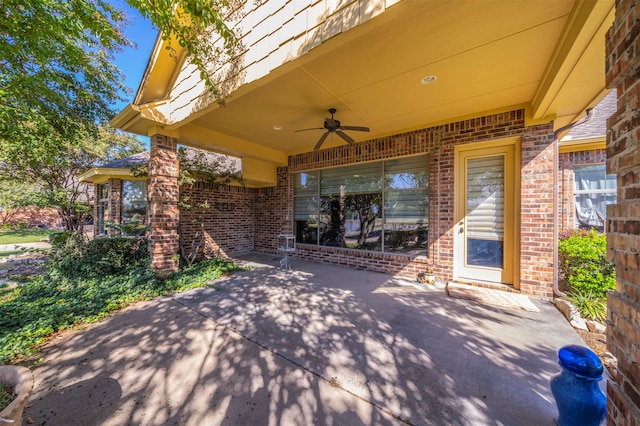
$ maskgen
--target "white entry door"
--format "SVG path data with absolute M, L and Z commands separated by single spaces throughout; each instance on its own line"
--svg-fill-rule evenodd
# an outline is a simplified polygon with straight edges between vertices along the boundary
M 459 278 L 512 285 L 517 281 L 515 276 L 516 248 L 517 199 L 516 192 L 518 188 L 516 170 L 516 144 L 510 143 L 505 145 L 475 148 L 464 146 L 456 150 L 456 222 L 454 230 L 455 258 L 455 277 Z

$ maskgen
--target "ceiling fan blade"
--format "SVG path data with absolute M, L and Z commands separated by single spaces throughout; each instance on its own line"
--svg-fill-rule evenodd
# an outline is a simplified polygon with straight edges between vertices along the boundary
M 335 133 L 343 139 L 348 142 L 349 145 L 353 144 L 356 141 L 350 137 L 340 130 L 336 130 Z
M 340 129 L 344 130 L 361 131 L 368 132 L 371 130 L 367 127 L 359 126 L 341 126 Z
M 320 138 L 316 145 L 315 144 L 314 150 L 318 150 L 321 146 L 329 134 L 329 132 L 325 132 Z
M 313 130 L 325 130 L 324 126 L 323 128 L 311 128 L 296 130 L 293 132 L 299 132 Z

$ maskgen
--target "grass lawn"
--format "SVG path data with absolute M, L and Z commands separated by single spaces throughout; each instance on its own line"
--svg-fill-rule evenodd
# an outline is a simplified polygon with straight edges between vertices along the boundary
M 0 259 L 11 256 L 12 255 L 17 255 L 24 254 L 25 252 L 21 250 L 11 250 L 9 251 L 0 251 Z
M 55 231 L 43 229 L 24 229 L 18 230 L 8 229 L 6 230 L 0 230 L 0 244 L 17 244 L 35 242 L 39 242 L 44 238 L 48 238 L 50 234 Z

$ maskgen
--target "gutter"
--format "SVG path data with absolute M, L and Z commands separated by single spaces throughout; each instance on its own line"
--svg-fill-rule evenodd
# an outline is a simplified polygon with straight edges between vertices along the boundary
M 593 116 L 593 108 L 586 110 L 587 115 L 582 119 L 561 127 L 554 132 L 553 147 L 553 207 L 553 297 L 566 297 L 567 295 L 559 290 L 559 273 L 558 269 L 559 253 L 558 245 L 559 239 L 559 221 L 558 217 L 559 187 L 558 181 L 559 153 L 559 134 L 574 127 L 589 122 Z

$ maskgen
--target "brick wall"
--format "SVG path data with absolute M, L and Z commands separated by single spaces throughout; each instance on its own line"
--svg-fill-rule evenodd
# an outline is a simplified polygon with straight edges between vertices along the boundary
M 553 185 L 551 144 L 553 139 L 553 128 L 551 124 L 526 127 L 524 123 L 524 111 L 518 110 L 448 124 L 433 128 L 410 132 L 360 143 L 291 156 L 287 167 L 278 170 L 278 186 L 259 190 L 256 199 L 256 231 L 255 250 L 277 253 L 277 234 L 287 232 L 292 234 L 293 222 L 292 213 L 293 173 L 308 170 L 380 160 L 401 156 L 430 153 L 430 207 L 429 252 L 417 257 L 388 253 L 377 253 L 333 247 L 299 244 L 295 256 L 314 261 L 397 274 L 413 279 L 427 266 L 431 266 L 440 280 L 448 281 L 453 278 L 454 172 L 454 149 L 456 145 L 516 136 L 523 137 L 522 166 L 527 178 L 522 181 L 522 208 L 528 213 L 520 232 L 535 235 L 526 241 L 532 247 L 521 247 L 528 259 L 520 267 L 523 275 L 521 286 L 524 293 L 545 297 L 552 297 L 552 223 L 553 206 L 551 202 Z M 507 290 L 504 286 L 495 286 Z
M 60 218 L 56 209 L 50 208 L 45 208 L 41 209 L 33 206 L 28 206 L 9 211 L 0 211 L 0 225 L 7 224 L 14 226 L 18 225 L 20 223 L 27 223 L 28 227 L 61 228 Z
M 177 271 L 178 267 L 178 260 L 177 256 L 179 248 L 178 231 L 178 222 L 179 218 L 178 205 L 179 192 L 177 179 L 178 175 L 177 140 L 163 135 L 152 135 L 151 140 L 151 146 L 149 162 L 148 201 L 149 231 L 147 235 L 152 267 L 162 275 Z
M 607 213 L 608 219 L 608 258 L 616 264 L 617 288 L 608 297 L 607 347 L 617 360 L 617 368 L 607 388 L 609 425 L 640 425 L 640 139 L 640 79 L 640 21 L 635 1 L 617 0 L 615 21 L 606 38 L 606 78 L 608 88 L 617 89 L 618 100 L 617 112 L 609 118 L 607 138 L 607 172 L 617 174 L 617 204 L 609 206 Z
M 180 233 L 186 247 L 190 247 L 193 240 L 197 239 L 203 243 L 202 251 L 200 256 L 212 257 L 218 255 L 229 256 L 254 250 L 255 222 L 254 212 L 255 194 L 255 189 L 227 185 L 216 187 L 208 183 L 197 182 L 193 184 L 183 185 L 181 189 L 184 198 L 188 197 L 189 203 L 193 205 L 206 203 L 209 208 L 180 209 Z M 201 235 L 202 241 L 195 237 Z
M 523 136 L 521 150 L 521 191 L 520 220 L 521 245 L 520 256 L 520 288 L 523 293 L 538 297 L 553 298 L 552 284 L 553 280 L 553 175 L 553 126 L 549 124 Z
M 285 166 L 277 169 L 277 187 L 262 188 L 257 190 L 255 204 L 256 208 L 255 215 L 255 250 L 267 253 L 277 253 L 277 236 L 280 234 L 293 234 L 293 181 Z
M 606 161 L 606 150 L 602 149 L 581 151 L 562 153 L 559 156 L 559 189 L 560 193 L 559 200 L 560 232 L 575 230 L 575 208 L 574 185 L 574 167 L 579 166 L 597 164 L 604 164 Z

